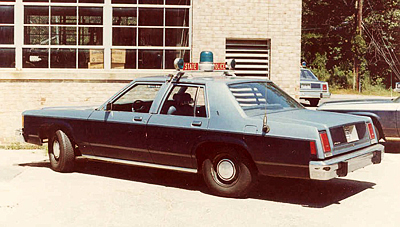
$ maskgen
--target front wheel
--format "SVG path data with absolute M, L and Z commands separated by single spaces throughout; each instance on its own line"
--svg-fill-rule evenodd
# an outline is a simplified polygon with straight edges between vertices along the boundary
M 225 149 L 205 159 L 202 164 L 202 172 L 204 180 L 211 192 L 217 195 L 227 197 L 242 197 L 246 195 L 255 181 L 255 174 L 251 167 L 249 160 L 239 153 L 233 150 Z
M 71 141 L 67 135 L 61 130 L 57 130 L 51 137 L 49 141 L 48 150 L 51 168 L 56 171 L 61 172 L 70 172 L 74 170 L 75 157 L 74 150 Z

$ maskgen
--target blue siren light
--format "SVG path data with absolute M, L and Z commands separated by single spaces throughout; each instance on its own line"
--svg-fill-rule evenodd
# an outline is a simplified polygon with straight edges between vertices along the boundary
M 202 51 L 200 54 L 200 58 L 199 69 L 203 71 L 213 71 L 214 69 L 213 57 L 213 53 L 210 51 Z
M 213 63 L 213 53 L 210 51 L 202 51 L 200 55 L 200 64 L 205 63 Z

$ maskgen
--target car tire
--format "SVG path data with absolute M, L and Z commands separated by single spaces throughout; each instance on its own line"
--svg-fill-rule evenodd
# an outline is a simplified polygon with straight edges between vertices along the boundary
M 248 159 L 239 153 L 232 149 L 223 149 L 217 152 L 211 157 L 205 158 L 202 164 L 202 174 L 205 183 L 212 193 L 219 196 L 228 197 L 244 197 L 254 184 L 256 175 Z
M 57 130 L 51 137 L 49 141 L 48 150 L 51 168 L 52 169 L 58 172 L 69 172 L 73 171 L 75 162 L 75 156 L 73 147 L 71 141 L 67 135 L 61 130 Z
M 317 107 L 320 99 L 316 98 L 311 99 L 307 100 L 309 101 L 311 107 Z

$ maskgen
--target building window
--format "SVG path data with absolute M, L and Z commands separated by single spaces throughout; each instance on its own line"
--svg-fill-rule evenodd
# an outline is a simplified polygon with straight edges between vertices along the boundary
M 15 58 L 14 35 L 14 5 L 0 5 L 0 60 L 1 58 L 0 64 L 0 68 L 15 68 Z
M 232 39 L 226 39 L 226 59 L 235 59 L 236 65 L 235 74 L 242 76 L 261 76 L 270 77 L 270 39 L 261 40 L 257 39 L 258 40 Z
M 0 67 L 8 67 L 37 68 L 46 69 L 50 68 L 89 69 L 157 69 L 174 69 L 173 62 L 175 58 L 180 57 L 190 62 L 191 36 L 191 16 L 192 0 L 113 0 L 109 1 L 99 0 L 24 0 L 17 2 L 13 0 L 2 0 L 0 4 L 0 53 L 2 57 L 7 53 L 7 60 L 0 63 Z M 15 8 L 22 9 L 23 15 L 15 15 Z M 21 37 L 13 37 L 16 35 L 21 33 Z M 19 59 L 8 60 L 16 57 Z
M 22 68 L 90 68 L 95 69 L 104 68 L 103 23 L 103 8 L 96 3 L 104 3 L 104 0 L 52 0 L 51 3 L 78 3 L 73 5 L 66 4 L 46 5 L 24 5 L 24 36 L 23 57 Z M 36 2 L 41 0 L 23 0 L 26 2 L 32 1 Z M 80 5 L 79 3 L 85 3 L 85 5 Z
M 113 13 L 112 30 L 112 50 L 118 50 L 118 53 L 125 51 L 125 57 L 135 57 L 134 62 L 129 58 L 130 64 L 128 65 L 128 59 L 122 60 L 118 57 L 111 57 L 111 66 L 116 69 L 137 67 L 135 69 L 174 69 L 173 62 L 176 57 L 184 58 L 186 61 L 190 61 L 190 37 L 189 33 L 190 27 L 190 10 L 191 0 L 140 0 L 136 1 L 128 0 L 112 0 Z M 126 5 L 113 5 L 122 3 Z M 114 61 L 119 58 L 119 62 Z

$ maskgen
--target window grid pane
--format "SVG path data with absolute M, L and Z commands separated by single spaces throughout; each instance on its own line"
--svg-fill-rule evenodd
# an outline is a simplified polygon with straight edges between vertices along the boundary
M 190 36 L 189 32 L 190 24 L 190 0 L 112 0 L 111 4 L 139 4 L 134 7 L 119 5 L 112 6 L 111 49 L 120 49 L 126 46 L 124 63 L 111 62 L 111 69 L 169 69 L 173 67 L 173 60 L 178 56 L 184 57 L 186 61 L 190 61 Z M 27 55 L 28 51 L 46 50 L 48 65 L 35 63 L 35 67 L 54 68 L 104 68 L 104 61 L 98 65 L 91 67 L 90 54 L 92 48 L 83 46 L 99 46 L 104 55 L 103 40 L 103 32 L 107 35 L 109 28 L 104 28 L 103 13 L 105 6 L 99 7 L 78 4 L 81 3 L 97 3 L 104 4 L 104 0 L 22 0 L 27 2 L 78 3 L 76 6 L 24 5 L 24 40 L 23 45 L 30 45 L 47 46 L 43 48 L 33 48 L 23 47 L 23 54 Z M 184 6 L 184 8 L 164 8 L 163 4 Z M 140 7 L 141 4 L 153 4 L 154 8 Z M 24 56 L 23 67 L 31 67 L 26 62 L 26 56 Z M 64 59 L 66 66 L 61 66 L 60 59 Z M 14 31 L 10 31 L 12 43 Z M 40 57 L 40 62 L 44 62 L 44 57 Z M 27 60 L 38 60 L 34 57 Z M 103 57 L 113 58 L 108 55 Z
M 165 5 L 173 5 L 188 6 L 187 8 L 183 8 L 147 7 L 141 7 L 140 4 L 147 4 L 164 5 L 164 1 L 138 0 L 138 7 L 133 7 L 117 5 L 113 6 L 112 35 L 112 45 L 117 49 L 127 46 L 132 47 L 125 50 L 126 54 L 125 58 L 128 59 L 128 53 L 133 50 L 136 55 L 131 55 L 135 60 L 137 69 L 174 69 L 173 62 L 176 57 L 183 57 L 187 63 L 190 61 L 190 37 L 189 33 L 190 23 L 190 0 L 174 1 L 169 2 L 169 0 L 165 1 Z M 129 5 L 130 0 L 112 0 L 113 4 L 122 2 Z M 126 61 L 124 66 L 112 67 L 110 68 L 131 68 Z M 112 62 L 111 56 L 111 64 L 117 64 Z M 129 64 L 131 67 L 135 64 Z
M 92 51 L 100 51 L 104 54 L 104 48 L 97 49 L 79 48 L 86 46 L 97 46 L 101 47 L 103 44 L 103 7 L 85 6 L 44 6 L 26 5 L 24 8 L 24 45 L 46 45 L 46 48 L 23 48 L 23 68 L 89 68 L 91 69 L 104 68 L 104 55 L 101 62 L 93 62 L 90 54 L 95 53 Z M 104 0 L 52 0 L 53 3 L 99 3 L 103 4 Z M 50 1 L 32 0 L 24 0 L 27 2 L 48 2 Z M 69 46 L 77 46 L 72 48 Z

